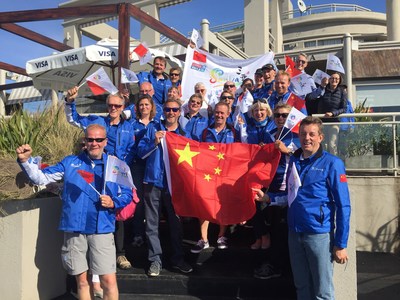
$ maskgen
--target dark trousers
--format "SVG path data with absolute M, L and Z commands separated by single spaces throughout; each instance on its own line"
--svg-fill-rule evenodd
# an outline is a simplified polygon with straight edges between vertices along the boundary
M 144 199 L 146 223 L 145 230 L 148 246 L 148 258 L 150 262 L 158 261 L 161 265 L 162 263 L 161 259 L 162 251 L 159 235 L 159 221 L 161 213 L 161 209 L 164 208 L 169 227 L 172 251 L 171 261 L 173 265 L 179 264 L 183 259 L 183 252 L 182 243 L 183 235 L 182 226 L 179 218 L 176 214 L 172 204 L 171 197 L 167 188 L 162 189 L 150 184 L 144 184 Z

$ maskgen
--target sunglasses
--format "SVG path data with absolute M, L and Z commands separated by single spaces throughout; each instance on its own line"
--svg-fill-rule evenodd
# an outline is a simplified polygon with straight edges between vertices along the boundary
M 253 102 L 253 104 L 259 102 L 266 104 L 268 103 L 267 99 L 263 98 L 257 98 L 259 99 L 255 99 Z
M 277 118 L 284 117 L 282 118 L 287 118 L 289 114 L 290 113 L 274 113 L 274 117 Z
M 304 60 L 298 60 L 299 63 L 305 64 L 307 62 Z
M 115 104 L 108 104 L 108 108 L 110 108 L 110 109 L 114 107 L 117 109 L 121 108 L 123 105 Z
M 105 140 L 107 139 L 105 138 L 87 138 L 86 136 L 85 141 L 89 143 L 93 143 L 95 141 L 98 143 L 100 143 L 104 141 Z
M 181 108 L 173 107 L 174 108 L 168 107 L 164 107 L 163 111 L 166 112 L 171 112 L 171 111 L 175 113 L 179 111 L 180 109 Z
M 236 86 L 234 85 L 224 85 L 224 88 L 233 88 Z
M 221 100 L 231 99 L 231 100 L 235 98 L 231 96 L 223 96 L 222 95 Z
M 170 73 L 169 76 L 180 76 L 180 74 L 178 73 Z
M 201 93 L 205 91 L 205 89 L 199 89 L 194 91 L 196 92 L 194 93 Z

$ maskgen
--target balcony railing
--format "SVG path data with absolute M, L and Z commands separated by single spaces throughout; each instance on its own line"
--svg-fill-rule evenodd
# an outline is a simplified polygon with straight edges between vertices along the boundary
M 353 117 L 357 118 L 355 122 L 324 123 L 324 127 L 339 125 L 338 155 L 345 163 L 347 172 L 354 174 L 365 175 L 377 175 L 375 176 L 389 175 L 398 176 L 400 170 L 399 165 L 400 143 L 400 133 L 398 129 L 400 122 L 400 113 L 356 113 L 354 114 L 342 114 L 338 118 Z M 324 115 L 314 115 L 321 117 Z

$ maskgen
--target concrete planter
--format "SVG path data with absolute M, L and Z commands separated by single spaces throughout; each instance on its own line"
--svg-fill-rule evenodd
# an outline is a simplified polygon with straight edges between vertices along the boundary
M 346 168 L 351 169 L 380 169 L 393 168 L 393 156 L 389 155 L 364 155 L 366 156 L 361 156 L 349 157 L 345 159 L 345 162 Z M 399 162 L 399 157 L 398 155 L 397 162 Z
M 0 294 L 2 299 L 19 299 L 23 300 L 42 299 L 52 299 L 65 293 L 66 289 L 66 273 L 62 267 L 60 253 L 63 237 L 62 231 L 57 231 L 61 208 L 61 200 L 57 197 L 37 199 L 0 201 L 0 285 Z

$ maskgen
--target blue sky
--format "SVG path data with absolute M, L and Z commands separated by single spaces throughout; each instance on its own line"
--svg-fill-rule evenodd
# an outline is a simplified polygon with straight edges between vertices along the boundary
M 237 21 L 243 20 L 243 6 L 244 0 L 193 0 L 190 2 L 167 8 L 161 10 L 161 21 L 185 35 L 194 28 L 200 29 L 200 21 L 205 18 L 210 21 L 210 26 L 214 26 Z M 3 42 L 0 52 L 0 60 L 17 66 L 25 68 L 26 61 L 32 59 L 52 54 L 53 50 L 4 31 L 0 29 L 0 37 Z M 64 1 L 52 0 L 17 0 L 11 1 L 3 1 L 0 8 L 2 12 L 9 11 L 49 8 L 55 8 Z M 63 38 L 63 29 L 61 25 L 61 21 L 41 21 L 39 22 L 20 23 L 19 25 L 26 27 L 61 42 Z M 386 6 L 386 1 L 380 0 L 338 0 L 334 1 L 322 0 L 304 0 L 307 6 L 311 5 L 313 6 L 321 4 L 332 3 L 357 4 L 378 12 L 385 12 Z M 138 24 L 132 20 L 132 27 L 138 28 Z M 137 30 L 135 28 L 132 35 L 137 38 Z M 291 0 L 296 6 L 297 0 Z

